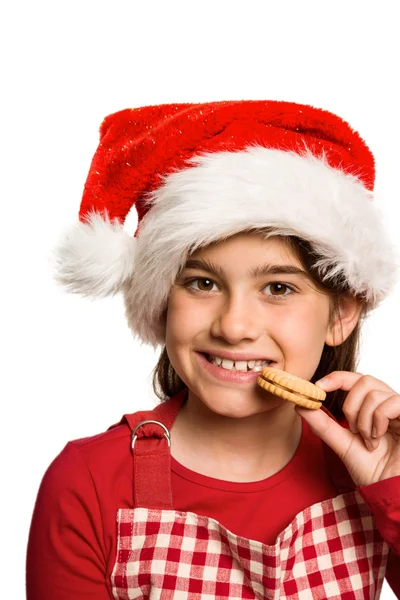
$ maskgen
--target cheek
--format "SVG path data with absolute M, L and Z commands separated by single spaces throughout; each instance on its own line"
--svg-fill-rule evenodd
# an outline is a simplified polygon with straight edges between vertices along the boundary
M 178 289 L 172 292 L 169 297 L 166 321 L 166 338 L 169 343 L 173 343 L 178 345 L 190 342 L 197 333 L 201 331 L 207 325 L 207 320 L 205 312 L 202 308 L 201 303 L 194 303 L 192 298 Z
M 168 302 L 166 318 L 166 336 L 165 341 L 167 353 L 171 364 L 178 376 L 189 386 L 193 371 L 191 353 L 191 348 L 195 345 L 195 341 L 204 329 L 200 326 L 199 321 L 201 314 L 193 304 L 193 300 L 178 291 L 178 293 L 171 293 Z
M 307 302 L 302 305 L 297 305 L 294 311 L 287 310 L 277 321 L 278 327 L 277 335 L 285 340 L 287 345 L 292 348 L 294 353 L 309 352 L 314 352 L 318 353 L 324 344 L 328 325 L 329 311 L 328 307 L 311 302 Z

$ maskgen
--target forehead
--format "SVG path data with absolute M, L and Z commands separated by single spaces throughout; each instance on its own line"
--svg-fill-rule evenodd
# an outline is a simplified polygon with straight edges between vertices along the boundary
M 289 263 L 291 264 L 302 265 L 299 252 L 289 242 L 286 237 L 277 235 L 271 236 L 266 239 L 264 234 L 260 232 L 245 232 L 237 234 L 226 239 L 217 241 L 196 250 L 187 258 L 210 258 L 222 260 L 232 258 L 253 261 L 259 259 L 261 263 L 267 260 Z

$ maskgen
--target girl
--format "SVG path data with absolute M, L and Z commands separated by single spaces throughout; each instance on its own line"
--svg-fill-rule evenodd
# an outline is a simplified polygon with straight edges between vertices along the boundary
M 355 371 L 361 321 L 388 295 L 394 286 L 395 255 L 372 199 L 375 160 L 363 140 L 339 117 L 314 107 L 275 101 L 236 101 L 202 104 L 166 105 L 124 110 L 107 117 L 101 125 L 100 144 L 91 165 L 80 210 L 80 221 L 57 250 L 58 280 L 73 292 L 97 297 L 123 292 L 129 327 L 138 338 L 162 349 L 154 375 L 154 388 L 162 401 L 154 410 L 124 415 L 121 422 L 100 435 L 68 443 L 46 472 L 39 491 L 31 526 L 27 562 L 27 600 L 159 598 L 195 599 L 256 598 L 344 599 L 379 598 L 384 576 L 400 598 L 400 396 L 383 381 Z M 258 372 L 268 364 L 316 383 L 329 394 L 322 410 L 302 409 L 257 387 Z M 139 226 L 133 238 L 121 228 L 131 207 L 136 206 Z

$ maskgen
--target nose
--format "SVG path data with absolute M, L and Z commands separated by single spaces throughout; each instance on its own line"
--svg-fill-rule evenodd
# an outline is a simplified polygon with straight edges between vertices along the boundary
M 250 302 L 248 297 L 244 295 L 237 295 L 226 299 L 218 308 L 212 322 L 211 329 L 211 336 L 218 338 L 222 338 L 227 342 L 231 344 L 237 344 L 243 340 L 255 340 L 259 338 L 265 330 L 265 315 L 260 313 L 256 306 Z

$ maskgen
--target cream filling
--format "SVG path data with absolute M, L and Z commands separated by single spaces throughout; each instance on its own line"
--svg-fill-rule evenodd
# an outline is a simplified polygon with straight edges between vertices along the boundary
M 269 379 L 262 377 L 261 378 L 262 380 L 276 387 L 293 394 L 301 398 L 318 403 L 323 401 L 309 396 L 308 396 L 297 391 L 289 388 Z

